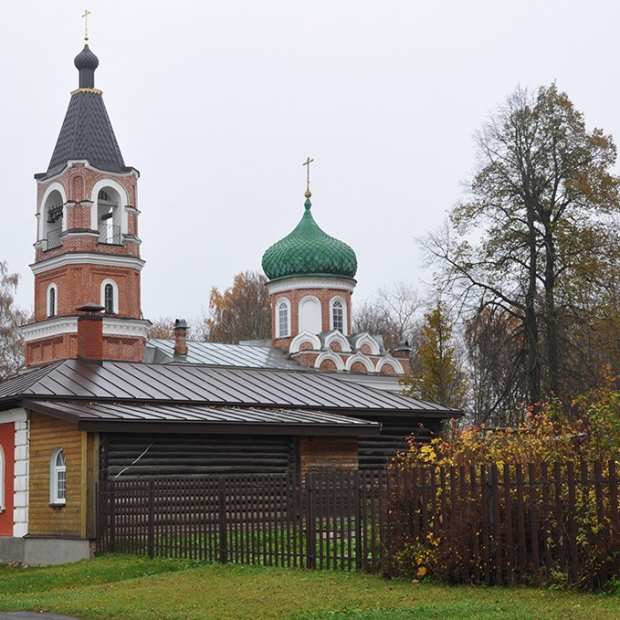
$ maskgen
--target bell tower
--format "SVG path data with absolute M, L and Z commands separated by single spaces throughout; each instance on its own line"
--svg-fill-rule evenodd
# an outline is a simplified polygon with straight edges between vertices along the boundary
M 138 230 L 137 187 L 140 172 L 125 164 L 103 101 L 102 92 L 95 87 L 95 72 L 100 62 L 87 42 L 74 61 L 79 74 L 78 88 L 72 92 L 68 108 L 47 171 L 35 175 L 37 186 L 35 261 L 31 266 L 35 279 L 34 302 L 34 322 L 22 328 L 25 345 L 27 366 L 37 365 L 60 359 L 78 357 L 77 336 L 78 308 L 91 303 L 103 306 L 103 358 L 108 359 L 142 361 L 149 322 L 142 319 L 140 277 L 144 262 L 141 258 Z

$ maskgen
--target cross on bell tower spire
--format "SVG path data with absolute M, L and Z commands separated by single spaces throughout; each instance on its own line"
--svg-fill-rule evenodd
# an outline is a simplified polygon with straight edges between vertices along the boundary
M 88 30 L 88 17 L 93 13 L 87 9 L 85 9 L 85 10 L 81 17 L 84 19 L 84 39 L 86 44 L 88 44 L 89 39 Z

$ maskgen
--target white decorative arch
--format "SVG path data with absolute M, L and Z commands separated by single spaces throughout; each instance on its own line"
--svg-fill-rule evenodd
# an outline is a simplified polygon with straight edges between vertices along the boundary
M 364 344 L 368 344 L 371 350 L 371 355 L 380 355 L 381 349 L 379 343 L 371 335 L 366 332 L 357 335 L 354 341 L 354 350 L 359 351 Z
M 289 349 L 289 353 L 296 353 L 300 351 L 303 344 L 309 342 L 312 346 L 312 350 L 316 351 L 321 350 L 321 343 L 320 339 L 317 335 L 311 334 L 307 332 L 302 333 L 297 335 L 291 342 Z
M 298 307 L 298 332 L 307 332 L 317 334 L 322 331 L 322 306 L 320 301 L 315 295 L 306 295 L 299 300 Z
M 0 511 L 3 511 L 5 508 L 5 501 L 6 491 L 5 487 L 6 483 L 6 466 L 4 449 L 0 444 Z
M 351 371 L 352 368 L 355 363 L 360 363 L 364 365 L 368 373 L 375 372 L 375 369 L 371 360 L 366 356 L 360 353 L 355 353 L 355 354 L 347 358 L 345 367 L 347 371 Z
M 51 193 L 57 190 L 60 194 L 62 199 L 63 205 L 62 230 L 65 231 L 67 228 L 67 217 L 66 208 L 67 198 L 64 186 L 59 181 L 53 182 L 47 187 L 39 204 L 36 215 L 37 219 L 37 240 L 41 240 L 44 238 L 46 217 L 45 219 L 45 205 Z
M 119 291 L 118 286 L 115 280 L 109 278 L 105 278 L 101 283 L 100 288 L 100 304 L 105 307 L 105 288 L 107 285 L 111 285 L 113 289 L 113 310 L 114 314 L 119 314 Z
M 50 318 L 58 315 L 59 304 L 59 300 L 58 287 L 56 283 L 50 283 L 46 290 L 46 317 Z M 52 289 L 54 292 L 54 309 L 52 306 L 50 296 Z
M 314 365 L 316 369 L 319 369 L 322 363 L 327 360 L 332 360 L 335 364 L 337 370 L 341 371 L 345 369 L 344 363 L 341 357 L 336 353 L 332 351 L 326 351 L 317 356 Z
M 286 297 L 281 297 L 276 300 L 275 306 L 275 332 L 277 338 L 283 338 L 291 336 L 291 305 L 290 300 Z M 282 303 L 286 304 L 287 310 L 287 323 L 286 334 L 283 334 L 280 325 L 280 317 L 279 315 L 280 307 Z
M 339 296 L 335 296 L 330 299 L 329 304 L 329 321 L 330 329 L 333 330 L 335 329 L 334 322 L 334 303 L 338 301 L 342 304 L 343 314 L 343 325 L 342 334 L 349 335 L 348 326 L 348 307 L 347 302 L 344 297 Z
M 396 375 L 405 375 L 404 369 L 401 363 L 396 359 L 390 356 L 384 356 L 378 361 L 376 369 L 377 373 L 381 373 L 382 369 L 387 365 L 392 367 Z
M 120 198 L 120 204 L 117 206 L 120 211 L 121 232 L 123 235 L 128 233 L 128 215 L 126 207 L 130 203 L 127 191 L 123 186 L 116 181 L 110 178 L 105 178 L 98 181 L 94 186 L 91 192 L 91 230 L 98 230 L 97 213 L 97 205 L 99 192 L 107 187 L 114 189 L 118 194 Z
M 332 330 L 325 338 L 325 348 L 329 349 L 331 344 L 334 342 L 339 342 L 340 346 L 342 352 L 351 352 L 351 346 L 349 340 L 338 330 Z

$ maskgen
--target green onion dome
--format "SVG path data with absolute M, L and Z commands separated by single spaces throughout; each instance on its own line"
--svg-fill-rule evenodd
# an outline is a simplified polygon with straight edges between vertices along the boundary
M 309 196 L 305 203 L 305 211 L 300 222 L 291 233 L 267 249 L 262 258 L 262 266 L 265 273 L 270 280 L 298 276 L 325 276 L 354 278 L 357 268 L 357 260 L 353 249 L 345 243 L 326 234 L 316 223 L 311 213 L 311 204 Z

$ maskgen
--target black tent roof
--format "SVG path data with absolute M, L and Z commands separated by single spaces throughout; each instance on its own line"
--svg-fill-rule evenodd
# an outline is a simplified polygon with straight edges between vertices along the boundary
M 46 178 L 62 171 L 70 160 L 87 160 L 92 167 L 111 172 L 124 172 L 132 169 L 126 167 L 104 103 L 101 91 L 94 88 L 94 73 L 98 65 L 98 58 L 86 46 L 74 60 L 80 75 L 79 81 L 80 87 L 72 93 L 67 112 L 46 173 L 35 175 L 38 179 Z

